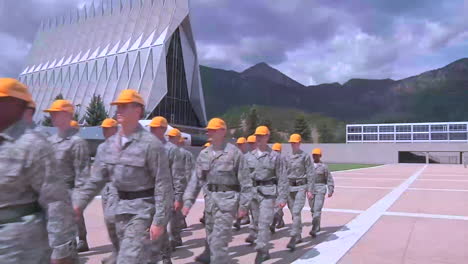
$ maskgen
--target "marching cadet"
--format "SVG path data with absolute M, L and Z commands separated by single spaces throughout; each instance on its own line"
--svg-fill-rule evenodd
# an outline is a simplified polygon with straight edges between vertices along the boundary
M 162 246 L 163 246 L 162 253 L 162 259 L 164 263 L 171 263 L 171 255 L 172 249 L 182 245 L 182 241 L 180 236 L 180 232 L 177 231 L 178 221 L 180 221 L 176 212 L 181 210 L 183 203 L 183 196 L 187 183 L 184 173 L 185 173 L 185 169 L 182 155 L 178 147 L 172 143 L 166 140 L 165 136 L 168 126 L 167 119 L 161 116 L 158 116 L 153 118 L 149 125 L 151 133 L 162 142 L 169 160 L 169 169 L 172 180 L 173 191 L 174 195 L 173 200 L 173 208 L 167 230 L 162 239 L 163 239 Z M 178 134 L 180 135 L 180 130 Z
M 309 154 L 300 149 L 301 141 L 301 135 L 297 134 L 293 134 L 290 136 L 289 143 L 291 144 L 292 152 L 284 157 L 285 163 L 285 173 L 289 183 L 288 203 L 288 207 L 291 212 L 293 223 L 291 229 L 291 238 L 287 246 L 290 250 L 294 250 L 297 243 L 303 242 L 301 237 L 302 229 L 301 213 L 305 204 L 306 198 L 311 199 L 313 198 L 314 179 L 312 163 Z
M 134 90 L 128 89 L 121 92 L 116 101 L 110 103 L 117 106 L 117 120 L 121 127 L 117 133 L 106 140 L 100 150 L 99 159 L 93 166 L 92 175 L 87 183 L 76 191 L 76 198 L 74 202 L 75 212 L 79 215 L 110 179 L 117 191 L 119 200 L 115 208 L 115 217 L 117 234 L 119 239 L 119 250 L 116 263 L 146 264 L 152 257 L 153 250 L 151 240 L 158 240 L 165 231 L 172 207 L 172 200 L 167 197 L 173 197 L 172 179 L 170 175 L 167 154 L 161 142 L 141 126 L 138 121 L 144 114 L 144 102 L 140 95 Z
M 314 187 L 314 191 L 313 196 L 309 197 L 309 204 L 311 209 L 312 217 L 312 229 L 309 234 L 315 238 L 320 229 L 321 214 L 324 203 L 326 193 L 328 188 L 328 198 L 332 197 L 334 190 L 334 181 L 332 175 L 329 170 L 327 165 L 323 164 L 321 160 L 322 154 L 322 150 L 318 148 L 314 148 L 312 152 L 314 172 L 315 182 Z
M 8 78 L 0 78 L 0 133 L 0 263 L 5 264 L 73 264 L 78 263 L 75 238 L 76 234 L 76 226 L 74 222 L 70 198 L 62 175 L 56 171 L 56 162 L 53 155 L 53 150 L 46 138 L 30 128 L 30 124 L 23 121 L 23 113 L 32 99 L 25 85 L 14 79 Z
M 255 132 L 257 147 L 248 158 L 247 163 L 250 171 L 250 175 L 253 182 L 253 198 L 250 206 L 253 220 L 250 234 L 245 241 L 251 244 L 256 243 L 256 248 L 257 253 L 255 263 L 257 264 L 269 259 L 270 257 L 268 249 L 268 245 L 271 235 L 269 228 L 274 214 L 275 206 L 282 208 L 286 205 L 286 200 L 288 189 L 288 183 L 283 171 L 283 162 L 279 153 L 272 151 L 267 144 L 270 134 L 268 127 L 264 126 L 258 126 Z
M 255 135 L 250 135 L 249 137 L 248 135 L 246 142 L 247 142 L 247 146 L 246 151 L 244 154 L 247 161 L 254 157 L 252 157 L 252 152 L 253 151 L 257 148 L 256 137 Z M 238 229 L 238 224 L 236 223 L 239 223 L 239 225 L 247 225 L 251 224 L 250 218 L 250 214 L 245 215 L 240 221 L 236 221 L 235 226 L 236 229 Z M 253 228 L 251 225 L 250 228 Z
M 203 215 L 199 220 L 204 226 L 205 224 L 205 212 L 204 210 Z M 211 146 L 211 143 L 210 142 L 206 142 L 202 147 L 202 150 L 207 148 L 207 147 Z
M 184 158 L 185 170 L 185 175 L 187 183 L 189 182 L 191 177 L 194 170 L 195 163 L 193 155 L 191 152 L 184 148 L 185 144 L 185 139 L 181 136 L 178 143 L 178 146 Z M 182 217 L 181 226 L 182 229 L 187 228 L 187 224 L 185 218 L 186 217 Z
M 275 233 L 276 230 L 274 229 L 280 229 L 284 227 L 285 225 L 283 218 L 284 216 L 283 208 L 277 208 L 279 207 L 275 208 L 275 212 L 272 224 L 270 225 L 270 229 L 271 233 Z M 280 155 L 282 151 L 282 147 L 281 143 L 276 143 L 272 145 L 272 150 L 278 152 Z
M 245 137 L 240 137 L 238 138 L 236 143 L 238 148 L 240 149 L 243 154 L 247 153 L 248 149 L 247 149 L 248 147 L 246 143 L 247 143 L 247 141 Z
M 49 142 L 51 142 L 58 165 L 58 173 L 64 178 L 69 190 L 70 196 L 74 189 L 81 187 L 89 177 L 89 166 L 90 157 L 87 144 L 85 140 L 75 135 L 77 131 L 76 127 L 71 127 L 74 110 L 74 106 L 70 101 L 61 99 L 53 102 L 50 108 L 43 111 L 50 114 L 53 126 L 57 128 L 57 134 L 48 137 Z M 79 240 L 77 248 L 79 252 L 84 252 L 89 250 L 87 239 L 87 232 L 83 214 L 77 218 Z
M 203 263 L 220 264 L 230 263 L 228 251 L 228 244 L 232 238 L 232 224 L 236 214 L 239 218 L 245 215 L 251 199 L 252 193 L 252 183 L 245 163 L 244 156 L 238 148 L 231 144 L 225 142 L 225 137 L 227 129 L 225 122 L 221 119 L 217 118 L 212 118 L 207 125 L 208 135 L 212 140 L 212 145 L 201 151 L 196 162 L 196 174 L 190 182 L 184 195 L 184 203 L 183 214 L 187 215 L 194 202 L 205 182 L 206 182 L 206 194 L 205 205 L 207 244 L 204 251 L 196 260 Z
M 179 153 L 179 158 L 178 156 L 179 161 L 182 165 L 182 175 L 181 175 L 183 187 L 182 194 L 180 197 L 181 204 L 180 205 L 180 209 L 175 209 L 174 214 L 171 221 L 171 240 L 173 248 L 177 247 L 182 246 L 181 232 L 183 228 L 184 217 L 181 212 L 183 199 L 183 194 L 186 188 L 188 180 L 187 181 L 186 159 L 186 155 L 183 151 L 183 148 L 179 147 L 181 135 L 181 133 L 178 129 L 174 128 L 169 131 L 168 134 L 169 142 L 173 144 L 177 149 Z
M 110 180 L 104 187 L 101 193 L 101 198 L 105 223 L 112 246 L 112 254 L 106 258 L 102 260 L 102 264 L 116 264 L 119 248 L 119 243 L 117 234 L 116 229 L 115 212 L 115 208 L 118 202 L 118 194 L 116 189 Z M 118 122 L 111 118 L 107 118 L 102 122 L 101 126 L 104 137 L 107 140 L 118 132 Z M 95 164 L 100 164 L 100 156 L 104 153 L 105 143 L 102 143 L 98 146 L 95 158 Z

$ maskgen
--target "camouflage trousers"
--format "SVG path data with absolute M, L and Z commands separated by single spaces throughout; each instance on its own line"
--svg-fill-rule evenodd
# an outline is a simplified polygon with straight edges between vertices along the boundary
M 118 202 L 118 195 L 117 190 L 113 187 L 111 183 L 108 183 L 103 189 L 101 193 L 101 197 L 105 224 L 107 229 L 109 238 L 112 244 L 113 250 L 113 254 L 118 255 L 119 247 L 119 242 L 116 229 L 115 208 Z
M 80 216 L 76 223 L 77 224 L 79 241 L 80 240 L 82 240 L 86 241 L 87 239 L 87 231 L 83 214 Z M 74 189 L 69 189 L 69 193 L 72 200 L 73 202 L 74 200 L 73 196 L 74 192 Z
M 44 215 L 41 213 L 34 214 L 22 217 L 22 222 L 11 223 L 0 225 L 0 263 L 5 264 L 49 264 L 52 251 L 48 245 L 48 234 L 46 228 L 46 223 L 44 220 Z M 78 263 L 78 258 L 76 254 L 72 257 L 76 263 Z
M 210 264 L 221 264 L 230 263 L 230 259 L 228 249 L 228 245 L 232 238 L 232 224 L 237 212 L 239 197 L 239 193 L 231 191 L 227 192 L 212 192 L 208 194 L 208 198 L 205 198 L 205 227 L 207 236 L 207 240 L 210 250 Z
M 250 236 L 256 238 L 256 245 L 255 249 L 258 250 L 267 251 L 268 244 L 271 237 L 271 233 L 269 227 L 272 221 L 275 212 L 276 202 L 276 197 L 272 196 L 265 196 L 259 193 L 254 193 L 254 195 L 250 205 L 252 219 L 250 227 Z
M 309 200 L 309 205 L 311 209 L 312 217 L 312 231 L 317 232 L 321 231 L 320 230 L 321 215 L 324 204 L 325 198 L 325 194 L 327 193 L 319 192 L 314 192 L 314 198 L 310 199 Z
M 170 259 L 172 254 L 172 250 L 171 241 L 181 241 L 182 223 L 184 219 L 184 218 L 180 210 L 178 211 L 172 211 L 171 215 L 166 231 L 165 235 L 162 237 L 163 243 L 162 241 L 161 253 L 164 259 Z M 159 245 L 159 243 L 155 244 Z
M 302 221 L 301 216 L 302 210 L 305 204 L 306 198 L 306 191 L 307 190 L 303 189 L 302 190 L 292 191 L 289 192 L 287 204 L 292 216 L 292 221 L 293 221 L 291 229 L 291 234 L 290 232 L 291 237 L 296 236 L 299 238 L 301 237 L 302 229 Z
M 119 240 L 119 248 L 117 264 L 146 264 L 152 261 L 152 249 L 153 243 L 149 238 L 149 231 L 152 221 L 151 216 L 143 216 L 131 214 L 118 214 L 115 216 L 117 233 Z

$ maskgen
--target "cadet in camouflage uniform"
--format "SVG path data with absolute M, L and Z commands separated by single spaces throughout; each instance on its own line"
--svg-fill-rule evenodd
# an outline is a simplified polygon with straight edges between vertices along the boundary
M 314 181 L 313 169 L 310 155 L 299 148 L 302 140 L 300 134 L 293 134 L 290 136 L 289 143 L 291 144 L 292 152 L 284 157 L 285 165 L 285 173 L 289 182 L 288 207 L 291 213 L 293 222 L 291 229 L 291 239 L 287 246 L 289 249 L 294 250 L 297 243 L 301 243 L 302 241 L 301 235 L 302 231 L 302 227 L 301 214 L 307 198 L 312 199 L 313 195 Z
M 183 214 L 187 215 L 197 196 L 206 181 L 206 187 L 207 197 L 205 200 L 206 229 L 209 252 L 206 247 L 205 250 L 196 260 L 203 263 L 220 264 L 230 263 L 228 251 L 228 244 L 232 238 L 232 225 L 233 221 L 236 216 L 240 217 L 244 216 L 247 212 L 252 195 L 252 183 L 248 173 L 243 154 L 233 145 L 229 143 L 224 143 L 227 128 L 224 121 L 218 118 L 212 118 L 208 124 L 208 135 L 212 140 L 212 145 L 201 151 L 196 162 L 196 176 L 195 180 L 191 181 L 184 195 L 184 205 Z
M 158 116 L 153 118 L 149 125 L 151 133 L 157 137 L 162 143 L 166 151 L 168 157 L 169 163 L 170 174 L 172 178 L 173 194 L 174 192 L 173 203 L 174 204 L 167 231 L 163 238 L 162 247 L 163 245 L 162 254 L 163 263 L 167 264 L 171 263 L 171 253 L 172 249 L 182 245 L 182 240 L 180 234 L 179 222 L 182 217 L 180 211 L 183 204 L 183 196 L 187 183 L 185 176 L 185 166 L 182 154 L 176 145 L 166 140 L 165 135 L 168 125 L 167 121 L 163 116 Z
M 272 224 L 270 226 L 270 231 L 271 233 L 275 233 L 276 229 L 284 228 L 285 224 L 283 219 L 284 215 L 283 208 L 277 208 L 279 207 L 275 208 L 275 212 Z M 282 150 L 282 146 L 280 143 L 276 143 L 272 145 L 272 150 L 277 152 L 281 155 Z
M 245 137 L 239 137 L 236 142 L 237 146 L 242 153 L 245 154 L 248 152 L 248 148 L 249 146 L 247 145 L 247 141 Z
M 117 260 L 118 253 L 119 247 L 119 243 L 116 229 L 115 212 L 115 208 L 119 201 L 117 189 L 113 185 L 111 181 L 109 181 L 102 190 L 101 195 L 102 206 L 103 208 L 104 219 L 110 240 L 113 248 L 112 253 L 110 256 L 102 260 L 102 264 L 115 264 Z M 102 121 L 101 127 L 103 135 L 106 140 L 116 134 L 118 130 L 118 122 L 112 118 L 108 118 Z M 95 163 L 98 164 L 100 163 L 100 156 L 106 151 L 102 148 L 105 148 L 105 143 L 102 143 L 98 146 L 95 158 Z M 96 168 L 100 168 L 97 165 Z M 91 168 L 94 169 L 95 167 Z
M 53 151 L 45 137 L 30 129 L 30 125 L 21 120 L 27 103 L 32 101 L 31 96 L 27 90 L 26 86 L 14 79 L 6 78 L 0 78 L 0 138 L 0 263 L 5 264 L 67 264 L 78 263 L 75 238 L 76 231 L 70 199 L 64 180 L 56 171 L 56 163 L 53 155 Z
M 309 199 L 309 203 L 311 210 L 313 220 L 312 221 L 312 229 L 309 234 L 313 237 L 316 237 L 316 235 L 320 230 L 321 212 L 324 204 L 325 196 L 328 188 L 328 198 L 332 197 L 334 190 L 334 181 L 332 175 L 329 170 L 327 165 L 321 162 L 322 153 L 321 149 L 317 148 L 313 150 L 312 154 L 314 162 L 314 175 L 315 179 L 314 190 L 314 195 Z
M 245 242 L 256 243 L 257 256 L 254 263 L 261 263 L 270 258 L 268 249 L 268 245 L 271 235 L 269 228 L 274 214 L 275 206 L 282 208 L 286 205 L 286 201 L 288 189 L 288 183 L 283 171 L 283 162 L 279 153 L 271 150 L 267 144 L 270 134 L 269 129 L 265 126 L 261 126 L 256 129 L 255 133 L 257 145 L 257 149 L 253 150 L 248 157 L 247 163 L 250 171 L 250 175 L 253 182 L 253 198 L 250 206 L 253 218 L 251 231 Z
M 58 165 L 58 173 L 64 178 L 69 190 L 71 195 L 74 189 L 84 185 L 89 176 L 90 157 L 86 141 L 75 135 L 78 132 L 76 128 L 71 126 L 72 117 L 74 113 L 74 107 L 70 101 L 66 100 L 55 100 L 50 108 L 43 111 L 50 113 L 51 117 L 52 123 L 58 130 L 57 134 L 53 135 L 48 138 L 52 145 Z M 79 252 L 88 251 L 87 234 L 85 223 L 83 216 L 81 215 L 78 220 L 78 232 L 79 240 L 77 248 Z
M 145 264 L 152 260 L 152 240 L 158 240 L 165 231 L 169 218 L 172 204 L 168 198 L 173 196 L 172 187 L 167 156 L 161 142 L 142 127 L 137 121 L 144 115 L 144 101 L 136 91 L 128 89 L 121 92 L 118 99 L 111 104 L 117 106 L 117 120 L 121 126 L 119 132 L 105 141 L 99 154 L 99 160 L 94 164 L 91 177 L 87 183 L 76 191 L 74 205 L 76 213 L 81 213 L 94 197 L 110 179 L 117 190 L 119 198 L 118 204 L 115 208 L 115 215 L 117 234 L 119 238 L 119 250 L 117 260 L 117 264 Z

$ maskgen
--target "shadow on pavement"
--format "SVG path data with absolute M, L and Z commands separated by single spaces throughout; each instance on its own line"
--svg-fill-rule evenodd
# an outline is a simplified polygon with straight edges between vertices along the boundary
M 313 247 L 325 241 L 332 241 L 338 238 L 334 233 L 340 230 L 348 230 L 347 226 L 332 226 L 322 228 L 321 233 L 320 231 L 315 239 L 313 239 L 309 236 L 303 238 L 303 243 L 298 244 L 296 248 L 293 252 L 287 249 L 280 251 L 275 252 L 271 254 L 271 260 L 278 259 L 278 260 L 271 263 L 280 264 L 287 263 L 291 263 L 305 255 L 307 253 L 306 259 L 312 258 L 321 254 Z

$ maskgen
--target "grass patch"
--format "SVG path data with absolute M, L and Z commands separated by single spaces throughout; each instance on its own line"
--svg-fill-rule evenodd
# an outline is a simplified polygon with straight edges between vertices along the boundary
M 379 164 L 374 165 L 364 164 L 327 164 L 331 172 L 332 171 L 336 171 L 345 170 L 356 169 L 367 168 L 372 167 L 379 166 Z

